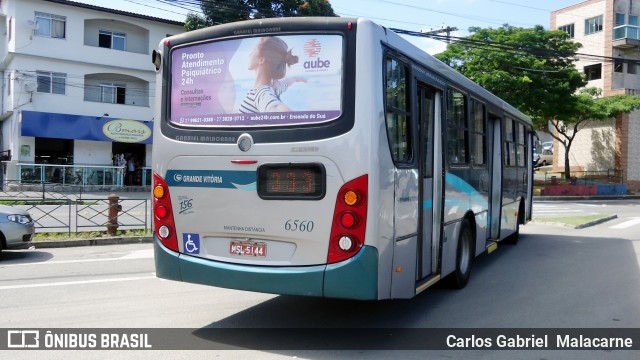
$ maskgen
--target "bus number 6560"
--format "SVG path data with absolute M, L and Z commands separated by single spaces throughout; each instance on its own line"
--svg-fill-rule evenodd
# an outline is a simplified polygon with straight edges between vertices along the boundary
M 297 231 L 304 232 L 312 232 L 314 227 L 314 222 L 312 221 L 304 220 L 290 219 L 286 221 L 284 226 L 286 231 L 290 231 L 293 232 Z

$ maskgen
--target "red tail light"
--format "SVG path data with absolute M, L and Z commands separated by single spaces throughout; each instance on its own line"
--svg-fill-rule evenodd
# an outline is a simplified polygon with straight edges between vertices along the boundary
M 178 244 L 170 196 L 168 187 L 164 179 L 154 172 L 153 202 L 154 224 L 154 232 L 163 245 L 169 249 L 178 252 Z
M 345 260 L 355 255 L 363 246 L 366 226 L 367 210 L 368 180 L 368 176 L 364 175 L 345 184 L 338 193 L 334 213 L 329 246 L 327 263 L 335 263 Z

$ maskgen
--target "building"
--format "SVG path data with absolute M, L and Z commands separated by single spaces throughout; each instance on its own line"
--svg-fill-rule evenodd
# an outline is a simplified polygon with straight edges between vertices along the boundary
M 122 158 L 133 158 L 139 167 L 151 166 L 151 150 L 155 71 L 150 54 L 164 37 L 185 31 L 183 23 L 149 16 L 104 8 L 65 0 L 0 0 L 0 23 L 4 33 L 0 35 L 0 72 L 2 76 L 0 114 L 1 128 L 0 145 L 4 169 L 3 181 L 27 180 L 62 182 L 61 177 L 66 178 L 65 183 L 98 184 L 102 182 L 116 183 L 112 165 L 122 165 Z
M 583 54 L 597 55 L 593 57 L 581 56 L 576 65 L 579 70 L 584 72 L 589 86 L 600 88 L 604 97 L 619 94 L 640 95 L 640 0 L 589 0 L 551 12 L 551 28 L 567 31 L 573 39 L 583 45 L 579 52 Z M 572 170 L 585 171 L 602 171 L 612 169 L 622 170 L 623 181 L 631 189 L 640 190 L 640 111 L 635 111 L 629 114 L 621 114 L 617 118 L 602 122 L 593 122 L 586 128 L 578 132 L 570 153 Z M 564 148 L 556 144 L 554 154 L 554 169 L 562 172 L 564 164 Z

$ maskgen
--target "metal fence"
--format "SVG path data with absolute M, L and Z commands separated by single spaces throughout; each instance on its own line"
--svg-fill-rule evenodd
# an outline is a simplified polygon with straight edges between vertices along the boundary
M 146 230 L 150 229 L 151 219 L 151 209 L 149 192 L 146 187 L 140 187 L 133 192 L 115 193 L 117 202 L 110 203 L 110 194 L 103 192 L 93 192 L 63 185 L 42 183 L 17 186 L 14 182 L 5 182 L 0 195 L 0 203 L 23 209 L 29 212 L 35 223 L 37 232 L 63 232 L 74 233 L 85 231 L 106 231 L 109 224 L 117 224 L 118 230 L 142 229 Z M 118 208 L 117 214 L 111 216 L 109 210 L 112 206 Z
M 17 178 L 16 182 L 21 184 L 38 183 L 36 184 L 44 183 L 59 184 L 64 186 L 89 187 L 122 187 L 126 184 L 130 185 L 125 180 L 125 176 L 126 172 L 123 166 L 70 165 L 43 164 L 17 163 Z M 151 181 L 151 167 L 142 167 L 136 169 L 131 179 L 136 185 L 149 186 Z

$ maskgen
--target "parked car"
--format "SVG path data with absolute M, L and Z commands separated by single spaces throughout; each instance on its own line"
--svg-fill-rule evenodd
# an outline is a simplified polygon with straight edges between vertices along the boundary
M 543 150 L 553 150 L 553 142 L 551 141 L 549 142 L 543 142 L 541 145 Z
M 547 149 L 543 149 L 541 155 L 540 153 L 539 158 L 537 164 L 539 166 L 544 166 L 553 164 L 553 154 L 552 150 Z
M 35 224 L 29 213 L 27 211 L 10 206 L 0 205 L 0 251 L 6 249 L 25 248 L 31 243 L 33 235 L 35 232 Z

